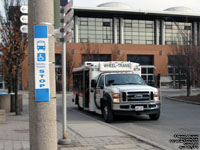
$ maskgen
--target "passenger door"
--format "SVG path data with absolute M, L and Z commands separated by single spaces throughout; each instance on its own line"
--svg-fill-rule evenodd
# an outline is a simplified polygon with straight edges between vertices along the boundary
M 101 104 L 100 106 L 100 100 L 103 96 L 104 84 L 104 75 L 101 75 L 97 83 L 96 92 L 95 90 L 96 97 L 95 102 L 98 108 L 100 108 Z

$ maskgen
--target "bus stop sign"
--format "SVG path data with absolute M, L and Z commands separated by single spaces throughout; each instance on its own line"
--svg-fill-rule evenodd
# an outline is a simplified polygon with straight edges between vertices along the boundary
M 35 98 L 36 102 L 48 102 L 49 100 L 49 55 L 48 36 L 48 29 L 47 25 L 35 25 L 34 28 L 34 54 L 35 72 Z

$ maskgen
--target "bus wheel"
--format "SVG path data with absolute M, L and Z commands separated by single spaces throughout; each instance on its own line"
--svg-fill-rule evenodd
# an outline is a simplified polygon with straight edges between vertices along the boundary
M 160 110 L 158 113 L 154 114 L 150 114 L 149 116 L 150 120 L 158 120 L 160 116 Z
M 104 102 L 102 108 L 102 114 L 105 122 L 110 123 L 113 121 L 113 113 L 111 109 L 111 106 L 109 102 Z

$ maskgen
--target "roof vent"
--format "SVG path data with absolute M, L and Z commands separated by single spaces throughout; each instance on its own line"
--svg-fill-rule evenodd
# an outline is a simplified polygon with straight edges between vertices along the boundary
M 128 9 L 132 9 L 131 6 L 125 3 L 119 2 L 108 2 L 106 3 L 101 4 L 96 6 L 99 7 L 106 7 L 119 8 Z
M 173 7 L 163 10 L 166 11 L 174 11 L 181 12 L 190 13 L 194 13 L 194 12 L 191 8 L 185 7 Z

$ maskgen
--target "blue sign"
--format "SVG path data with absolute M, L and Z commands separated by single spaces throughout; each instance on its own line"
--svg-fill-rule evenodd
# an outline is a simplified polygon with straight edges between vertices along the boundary
M 47 26 L 45 25 L 35 25 L 34 28 L 34 38 L 48 38 L 48 33 Z
M 37 61 L 46 61 L 46 54 L 44 53 L 37 53 Z
M 48 37 L 48 29 L 46 25 L 35 25 L 34 28 L 34 44 L 35 70 L 35 98 L 36 102 L 48 102 L 50 98 L 49 81 L 49 56 Z

